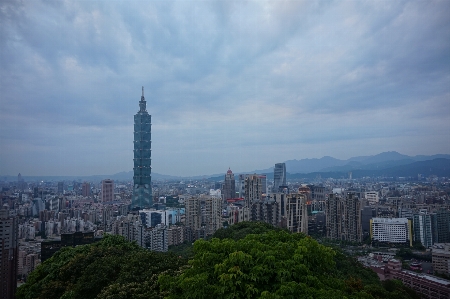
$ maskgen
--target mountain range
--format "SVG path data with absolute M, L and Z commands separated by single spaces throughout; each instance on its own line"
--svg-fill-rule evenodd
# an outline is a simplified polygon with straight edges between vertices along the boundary
M 291 160 L 285 161 L 287 174 L 287 178 L 314 178 L 318 176 L 338 178 L 347 177 L 349 172 L 352 172 L 352 178 L 358 178 L 368 176 L 376 177 L 383 176 L 402 177 L 417 176 L 418 174 L 444 176 L 450 176 L 450 154 L 425 155 L 407 156 L 394 151 L 390 151 L 371 156 L 359 156 L 344 160 L 337 159 L 329 156 L 325 156 L 319 159 L 315 158 L 311 159 Z M 50 176 L 30 177 L 24 176 L 24 180 L 76 180 L 99 181 L 106 178 L 117 180 L 131 180 L 133 176 L 133 172 L 129 171 L 108 175 L 78 176 L 66 176 L 62 177 Z M 154 181 L 161 180 L 204 179 L 223 180 L 225 173 L 188 177 L 175 176 L 152 173 L 152 177 Z M 273 178 L 273 167 L 245 172 L 242 173 L 250 173 L 266 174 L 269 179 Z M 17 177 L 7 176 L 0 176 L 6 180 L 17 180 Z
M 389 168 L 396 166 L 412 164 L 413 162 L 428 161 L 441 158 L 446 159 L 450 159 L 450 155 L 446 154 L 442 154 L 426 156 L 424 155 L 410 156 L 404 155 L 394 151 L 385 152 L 372 156 L 361 156 L 355 157 L 345 160 L 336 159 L 328 156 L 318 159 L 289 160 L 285 162 L 287 171 L 292 174 L 297 173 L 326 172 L 346 172 L 363 169 L 368 170 L 373 170 Z

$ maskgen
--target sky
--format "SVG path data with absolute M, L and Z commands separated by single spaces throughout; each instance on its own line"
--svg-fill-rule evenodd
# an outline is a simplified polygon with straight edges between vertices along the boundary
M 390 151 L 411 155 L 450 154 L 450 1 L 146 1 L 79 1 L 1 0 L 0 9 L 0 175 L 81 175 L 108 174 L 133 170 L 133 117 L 139 109 L 141 89 L 144 85 L 148 111 L 152 116 L 152 172 L 183 176 L 224 173 L 231 167 L 234 173 L 266 168 L 287 160 L 330 156 L 341 159 Z

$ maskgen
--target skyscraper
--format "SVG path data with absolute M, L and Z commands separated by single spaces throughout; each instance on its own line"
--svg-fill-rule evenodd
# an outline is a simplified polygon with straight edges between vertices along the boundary
M 110 202 L 114 200 L 114 181 L 110 179 L 106 179 L 102 181 L 101 190 L 101 202 Z
M 275 193 L 279 192 L 279 187 L 282 186 L 286 186 L 286 167 L 285 163 L 277 163 L 276 165 L 275 163 L 274 174 L 274 181 L 273 192 Z
M 86 182 L 85 181 L 82 185 L 82 196 L 85 197 L 89 197 L 91 193 L 90 187 L 90 183 Z
M 431 213 L 432 231 L 433 239 L 433 243 L 450 243 L 450 211 L 441 208 L 433 213 Z
M 326 215 L 327 237 L 331 239 L 337 239 L 349 241 L 362 242 L 361 208 L 361 203 L 358 197 L 353 192 L 347 192 L 345 198 L 335 194 L 330 194 L 329 198 L 326 202 Z
M 414 214 L 413 219 L 414 241 L 419 242 L 425 247 L 428 248 L 432 246 L 433 242 L 432 227 L 432 223 L 431 216 L 426 209 L 421 209 L 418 214 Z
M 303 192 L 299 192 L 297 193 L 292 193 L 287 195 L 286 202 L 286 208 L 285 219 L 286 227 L 289 231 L 294 232 L 300 232 L 308 234 L 308 225 L 307 202 L 307 194 Z
M 133 179 L 134 183 L 132 202 L 131 207 L 143 209 L 152 207 L 152 197 L 151 174 L 151 115 L 149 115 L 146 109 L 146 102 L 144 96 L 144 89 L 142 86 L 142 95 L 139 104 L 140 109 L 134 117 L 134 165 L 133 169 L 134 173 Z
M 16 287 L 17 283 L 16 280 L 18 272 L 18 221 L 17 217 L 9 217 L 7 209 L 0 209 L 0 283 L 0 298 L 11 299 L 15 298 Z
M 342 202 L 343 204 L 343 219 L 342 232 L 341 236 L 343 240 L 351 241 L 356 242 L 362 242 L 362 237 L 361 214 L 361 202 L 356 194 L 352 192 L 348 192 Z
M 225 177 L 223 189 L 222 195 L 223 193 L 223 198 L 224 200 L 231 199 L 236 197 L 235 178 L 233 173 L 232 173 L 231 169 L 229 169 L 226 174 Z
M 64 192 L 64 182 L 58 182 L 57 186 L 57 190 L 58 194 L 63 194 Z M 37 197 L 36 195 L 35 197 Z

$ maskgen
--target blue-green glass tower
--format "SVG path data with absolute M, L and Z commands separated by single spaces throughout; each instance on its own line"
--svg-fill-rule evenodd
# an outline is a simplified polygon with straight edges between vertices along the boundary
M 132 209 L 138 208 L 140 209 L 152 207 L 152 199 L 151 174 L 151 115 L 149 115 L 146 109 L 146 103 L 144 95 L 144 89 L 142 86 L 142 95 L 139 104 L 140 109 L 134 117 L 134 165 L 133 169 L 134 173 L 133 180 L 134 184 L 132 202 Z

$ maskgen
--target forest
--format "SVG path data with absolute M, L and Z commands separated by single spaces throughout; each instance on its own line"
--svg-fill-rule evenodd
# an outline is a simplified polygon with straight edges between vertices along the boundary
M 17 299 L 46 298 L 61 298 L 65 299 L 86 298 L 111 299 L 140 298 L 393 298 L 420 298 L 415 292 L 405 286 L 399 281 L 392 280 L 381 282 L 373 271 L 362 266 L 354 258 L 347 256 L 337 249 L 322 245 L 312 238 L 301 234 L 293 233 L 259 222 L 242 222 L 225 229 L 220 229 L 208 240 L 198 240 L 193 244 L 176 247 L 165 253 L 149 251 L 133 243 L 127 241 L 121 236 L 107 235 L 100 241 L 94 244 L 63 248 L 35 269 L 29 276 L 26 283 L 19 287 L 16 295 Z

